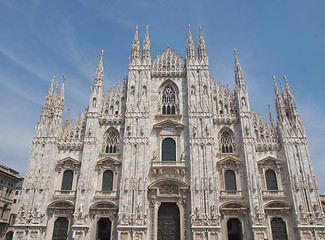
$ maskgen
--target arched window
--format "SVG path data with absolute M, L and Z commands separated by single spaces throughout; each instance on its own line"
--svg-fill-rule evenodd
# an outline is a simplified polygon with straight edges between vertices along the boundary
M 113 172 L 111 170 L 107 170 L 103 173 L 102 186 L 102 191 L 112 191 L 113 187 Z
M 220 146 L 222 153 L 233 153 L 234 151 L 234 142 L 229 132 L 228 131 L 224 131 L 221 136 L 220 141 Z
M 176 144 L 174 140 L 175 139 L 169 138 L 165 138 L 162 142 L 162 161 L 176 161 Z
M 119 135 L 118 131 L 112 129 L 107 133 L 106 137 L 107 136 L 104 149 L 105 151 L 105 153 L 118 153 L 119 151 Z
M 267 190 L 278 190 L 277 182 L 276 177 L 276 173 L 272 170 L 270 169 L 265 172 L 266 183 L 267 185 Z
M 8 209 L 8 204 L 5 204 L 2 209 L 2 210 L 1 214 L 0 219 L 4 219 L 6 215 L 7 207 Z
M 237 190 L 236 183 L 236 179 L 235 172 L 231 170 L 227 170 L 224 175 L 225 175 L 225 189 L 228 191 L 235 191 Z
M 286 223 L 281 219 L 283 218 L 273 218 L 271 222 L 272 235 L 273 239 L 287 240 L 288 239 L 287 234 L 286 227 Z
M 71 170 L 66 170 L 63 174 L 61 189 L 62 190 L 72 190 L 73 176 L 73 171 Z
M 67 239 L 67 235 L 68 227 L 69 222 L 68 222 L 67 218 L 63 217 L 60 217 L 55 221 L 53 231 L 53 235 L 52 240 L 62 240 Z
M 176 114 L 176 92 L 174 88 L 169 84 L 167 84 L 164 89 L 162 95 L 162 114 L 172 115 Z

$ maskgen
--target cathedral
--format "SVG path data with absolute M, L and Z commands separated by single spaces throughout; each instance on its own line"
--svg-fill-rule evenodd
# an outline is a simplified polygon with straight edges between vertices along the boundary
M 315 176 L 312 169 L 305 131 L 286 77 L 279 86 L 273 76 L 276 117 L 274 121 L 271 112 L 267 120 L 252 110 L 241 67 L 235 50 L 234 78 L 236 87 L 232 90 L 211 78 L 209 71 L 209 61 L 202 32 L 199 26 L 199 38 L 196 52 L 189 25 L 186 47 L 186 56 L 182 57 L 169 46 L 155 57 L 151 58 L 149 33 L 147 26 L 141 52 L 137 26 L 129 60 L 128 76 L 106 92 L 103 91 L 103 50 L 99 61 L 86 110 L 70 120 L 69 111 L 63 117 L 65 76 L 61 87 L 53 86 L 54 78 L 45 99 L 40 119 L 36 125 L 27 173 L 23 184 L 21 201 L 14 225 L 13 239 L 62 240 L 66 239 L 85 240 L 213 240 L 312 240 L 325 239 L 325 219 Z

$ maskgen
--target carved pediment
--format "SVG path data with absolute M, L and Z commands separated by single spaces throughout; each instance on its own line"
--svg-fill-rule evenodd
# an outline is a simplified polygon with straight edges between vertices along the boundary
M 114 210 L 118 209 L 118 205 L 114 202 L 110 201 L 101 201 L 97 202 L 92 205 L 91 204 L 90 210 Z
M 220 210 L 229 210 L 236 211 L 243 210 L 247 210 L 248 208 L 243 202 L 235 201 L 229 201 L 225 203 L 220 206 Z
M 259 164 L 264 164 L 273 163 L 277 165 L 280 165 L 281 163 L 281 161 L 271 156 L 268 156 L 262 159 L 257 162 Z
M 58 201 L 52 202 L 52 203 L 48 205 L 48 209 L 52 209 L 57 210 L 55 209 L 62 210 L 74 210 L 75 206 L 74 202 L 68 200 L 64 200 L 62 201 Z
M 67 157 L 63 159 L 62 159 L 57 162 L 57 166 L 58 166 L 60 172 L 63 169 L 70 169 L 74 171 L 77 171 L 79 169 L 81 162 L 71 157 Z
M 185 190 L 189 188 L 188 184 L 180 180 L 176 179 L 171 179 L 167 178 L 165 179 L 161 179 L 154 182 L 149 185 L 148 189 L 160 189 L 160 191 L 167 192 L 165 191 L 171 192 L 175 191 L 176 188 L 181 190 Z
M 267 210 L 275 210 L 279 209 L 277 210 L 287 209 L 291 209 L 290 205 L 286 202 L 282 201 L 277 201 L 274 200 L 270 201 L 266 203 L 265 202 L 265 207 L 263 207 Z
M 98 160 L 96 165 L 99 170 L 107 168 L 110 168 L 116 170 L 116 169 L 121 163 L 120 161 L 110 156 L 108 156 L 102 159 Z
M 226 170 L 226 168 L 235 169 L 239 169 L 239 167 L 241 163 L 241 161 L 237 158 L 235 158 L 231 156 L 227 156 L 217 161 L 217 165 L 221 168 L 225 168 Z
M 184 126 L 183 124 L 178 122 L 171 119 L 167 119 L 155 124 L 154 124 L 153 128 L 156 130 L 157 134 L 164 135 L 179 135 Z
M 184 127 L 184 125 L 183 124 L 176 121 L 170 119 L 166 119 L 166 120 L 160 122 L 153 125 L 154 130 L 155 129 L 170 128 L 172 127 L 173 128 L 183 129 Z

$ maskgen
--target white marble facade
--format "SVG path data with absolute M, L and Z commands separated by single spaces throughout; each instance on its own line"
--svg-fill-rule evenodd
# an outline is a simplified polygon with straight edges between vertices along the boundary
M 201 30 L 196 53 L 189 27 L 185 59 L 169 47 L 151 60 L 148 26 L 141 53 L 137 29 L 133 42 L 127 78 L 105 93 L 102 88 L 103 76 L 103 57 L 102 53 L 91 90 L 88 109 L 70 121 L 68 112 L 65 122 L 62 116 L 64 101 L 64 81 L 60 90 L 53 88 L 53 81 L 45 100 L 41 116 L 36 126 L 27 174 L 24 182 L 22 199 L 15 226 L 14 239 L 82 239 L 167 239 L 166 233 L 173 235 L 171 239 L 213 239 L 217 240 L 236 239 L 325 239 L 324 217 L 316 180 L 312 169 L 305 132 L 286 78 L 284 87 L 279 90 L 274 77 L 275 104 L 277 115 L 274 122 L 270 111 L 269 121 L 252 111 L 242 71 L 235 50 L 235 91 L 212 79 L 209 72 L 209 63 Z M 172 214 L 175 220 L 169 227 L 164 223 Z

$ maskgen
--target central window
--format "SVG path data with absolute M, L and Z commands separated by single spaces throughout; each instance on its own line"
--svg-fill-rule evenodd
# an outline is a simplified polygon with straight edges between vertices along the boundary
M 169 84 L 167 84 L 163 91 L 162 98 L 162 114 L 172 115 L 176 114 L 176 93 L 174 88 Z
M 176 143 L 174 139 L 170 138 L 165 138 L 162 142 L 162 161 L 176 161 Z

